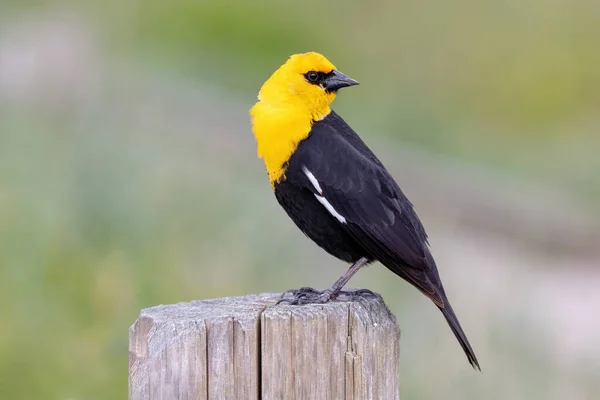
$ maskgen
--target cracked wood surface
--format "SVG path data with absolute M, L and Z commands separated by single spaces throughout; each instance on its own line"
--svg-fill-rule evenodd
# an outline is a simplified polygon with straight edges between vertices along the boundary
M 399 332 L 395 319 L 379 296 L 364 297 L 359 301 L 297 306 L 275 304 L 281 294 L 261 294 L 241 297 L 216 299 L 158 306 L 143 310 L 130 330 L 129 347 L 129 400 L 206 399 L 341 399 L 351 400 L 374 399 L 398 399 Z

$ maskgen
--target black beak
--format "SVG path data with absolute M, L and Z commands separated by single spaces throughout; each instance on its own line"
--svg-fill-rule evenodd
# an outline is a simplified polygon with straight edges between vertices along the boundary
M 334 70 L 325 76 L 327 77 L 322 81 L 322 85 L 327 92 L 334 92 L 341 88 L 351 86 L 358 85 L 359 82 L 336 70 Z

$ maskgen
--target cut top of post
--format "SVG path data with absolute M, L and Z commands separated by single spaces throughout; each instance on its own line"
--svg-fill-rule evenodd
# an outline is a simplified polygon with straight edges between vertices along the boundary
M 216 299 L 158 306 L 143 310 L 135 324 L 130 328 L 129 355 L 129 396 L 130 400 L 184 399 L 398 399 L 399 338 L 400 332 L 395 319 L 379 296 L 363 297 L 358 301 L 297 306 L 291 305 L 275 305 L 281 294 L 262 294 L 240 297 Z

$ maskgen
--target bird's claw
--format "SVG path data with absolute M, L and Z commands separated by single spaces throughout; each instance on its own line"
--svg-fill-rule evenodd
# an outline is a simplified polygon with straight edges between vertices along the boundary
M 321 291 L 308 287 L 304 287 L 297 289 L 289 290 L 283 293 L 277 304 L 286 303 L 292 305 L 311 304 L 315 303 L 320 304 L 325 303 L 331 299 L 332 299 L 332 294 L 329 290 Z M 292 295 L 292 297 L 287 297 L 288 295 Z
M 302 296 L 318 294 L 322 293 L 322 291 L 309 287 L 301 287 L 303 288 L 296 289 L 292 289 L 288 290 L 282 294 L 282 298 L 290 294 L 294 295 L 295 296 Z
M 376 296 L 375 293 L 367 289 L 361 289 L 349 291 L 340 291 L 335 293 L 329 289 L 322 291 L 307 287 L 294 290 L 289 290 L 283 293 L 277 304 L 285 303 L 292 305 L 319 304 L 323 304 L 333 300 L 350 301 L 360 301 L 365 297 Z M 293 297 L 286 297 L 291 294 Z
M 349 291 L 342 291 L 340 294 L 357 297 L 367 297 L 376 296 L 378 295 L 374 292 L 368 289 L 355 289 L 357 290 Z
M 319 304 L 324 304 L 331 300 L 335 299 L 337 295 L 328 290 L 322 291 L 317 290 L 312 288 L 300 288 L 302 289 L 288 291 L 284 293 L 284 296 L 289 293 L 293 294 L 293 297 L 287 298 L 282 296 L 277 304 L 284 303 L 292 305 Z

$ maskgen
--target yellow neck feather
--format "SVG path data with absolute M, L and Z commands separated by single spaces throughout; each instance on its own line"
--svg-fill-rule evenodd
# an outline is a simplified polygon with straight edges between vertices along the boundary
M 328 104 L 317 110 L 310 112 L 304 107 L 299 104 L 271 105 L 260 101 L 255 104 L 251 111 L 253 126 L 253 130 L 257 143 L 258 156 L 264 160 L 269 179 L 272 185 L 285 179 L 285 170 L 287 162 L 296 149 L 299 143 L 309 135 L 313 121 L 321 120 L 327 116 L 331 110 Z
M 258 96 L 259 101 L 250 110 L 253 126 L 253 131 L 258 145 L 258 156 L 263 158 L 272 185 L 285 178 L 285 172 L 286 164 L 296 149 L 299 143 L 309 135 L 313 121 L 318 121 L 324 118 L 331 112 L 330 105 L 336 96 L 334 92 L 328 92 L 321 86 L 309 83 L 303 75 L 311 70 L 328 73 L 334 70 L 335 66 L 324 57 L 317 53 L 310 52 L 291 56 L 289 60 L 272 74 L 270 78 L 263 84 Z

